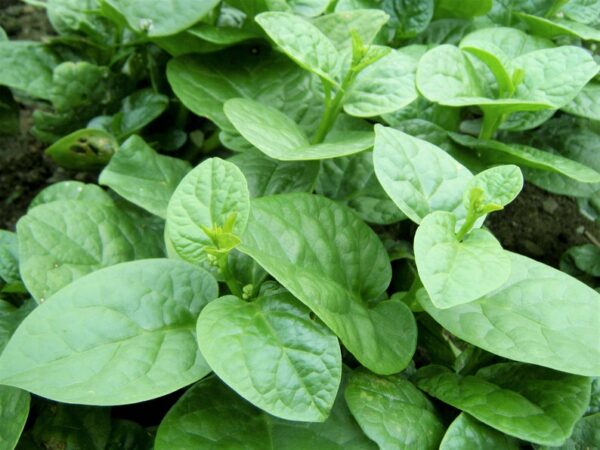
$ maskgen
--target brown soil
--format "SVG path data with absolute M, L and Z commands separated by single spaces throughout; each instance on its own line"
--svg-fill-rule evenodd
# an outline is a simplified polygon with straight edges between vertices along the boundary
M 591 242 L 590 238 L 600 238 L 600 225 L 587 219 L 579 213 L 577 203 L 571 198 L 550 194 L 532 185 L 526 185 L 520 195 L 502 211 L 490 215 L 486 222 L 486 226 L 492 231 L 506 249 L 528 256 L 558 268 L 560 256 L 570 247 Z

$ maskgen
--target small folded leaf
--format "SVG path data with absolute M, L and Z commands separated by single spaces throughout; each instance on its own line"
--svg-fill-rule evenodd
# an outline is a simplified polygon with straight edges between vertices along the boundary
M 587 41 L 600 41 L 600 32 L 597 27 L 591 26 L 571 20 L 556 18 L 550 19 L 520 12 L 515 12 L 515 15 L 525 23 L 532 33 L 541 36 L 548 38 L 553 38 L 561 36 L 572 36 L 580 38 Z
M 498 141 L 481 139 L 476 139 L 470 136 L 454 133 L 450 133 L 451 138 L 456 142 L 468 148 L 475 150 L 482 150 L 481 155 L 485 158 L 492 158 L 494 162 L 514 163 L 531 168 L 554 172 L 584 183 L 596 183 L 600 182 L 600 173 L 595 170 L 580 163 L 556 154 L 524 145 L 516 144 L 506 144 Z
M 303 68 L 314 73 L 334 85 L 338 84 L 340 75 L 338 71 L 339 67 L 340 55 L 331 41 L 317 27 L 306 20 L 296 15 L 283 12 L 266 12 L 258 15 L 255 19 L 273 41 L 293 60 Z
M 213 241 L 204 230 L 223 226 L 231 217 L 236 216 L 231 232 L 239 237 L 243 232 L 247 223 L 250 205 L 248 188 L 244 176 L 235 164 L 218 158 L 210 158 L 203 162 L 186 175 L 177 187 L 170 200 L 167 211 L 166 230 L 165 234 L 173 249 L 180 258 L 192 263 L 197 263 L 205 261 L 207 256 L 205 249 L 214 245 Z
M 58 290 L 84 275 L 104 267 L 136 259 L 159 257 L 163 255 L 162 237 L 160 233 L 140 223 L 113 205 L 74 200 L 64 200 L 43 204 L 31 210 L 16 223 L 19 242 L 20 271 L 24 283 L 30 293 L 37 301 L 42 302 Z
M 545 368 L 517 363 L 503 363 L 486 367 L 478 371 L 476 376 L 460 376 L 441 366 L 426 366 L 417 372 L 417 386 L 433 396 L 469 414 L 486 424 L 498 430 L 521 439 L 543 445 L 560 445 L 570 436 L 575 424 L 584 412 L 589 399 L 591 379 L 550 370 Z
M 375 129 L 376 135 L 374 151 L 374 160 L 375 172 L 383 188 L 404 214 L 418 224 L 428 213 L 439 210 L 453 212 L 459 220 L 466 216 L 466 211 L 462 203 L 462 196 L 472 175 L 468 170 L 443 150 L 430 143 L 396 130 L 378 125 Z
M 18 442 L 27 420 L 29 414 L 30 402 L 30 394 L 20 389 L 8 386 L 0 386 L 0 425 L 0 448 L 10 450 L 16 448 Z
M 321 422 L 326 419 L 335 399 L 341 375 L 341 354 L 337 338 L 326 327 L 310 318 L 308 309 L 287 292 L 282 290 L 247 302 L 233 296 L 222 297 L 208 305 L 199 316 L 197 327 L 198 344 L 203 355 L 214 372 L 235 391 L 253 404 L 271 414 L 285 419 L 309 422 Z
M 439 450 L 470 450 L 491 449 L 514 450 L 519 450 L 520 446 L 518 440 L 489 427 L 466 413 L 461 413 L 452 423 L 447 430 L 440 445 Z
M 511 260 L 511 277 L 501 288 L 473 302 L 446 309 L 436 308 L 426 296 L 419 296 L 419 301 L 428 314 L 456 337 L 502 357 L 548 367 L 570 373 L 593 376 L 600 376 L 600 351 L 595 344 L 600 323 L 600 294 L 586 285 L 562 272 L 523 256 L 508 252 Z
M 482 229 L 474 229 L 460 242 L 455 234 L 456 218 L 452 213 L 437 211 L 425 217 L 416 232 L 414 244 L 415 258 L 420 278 L 435 307 L 444 309 L 476 300 L 502 286 L 510 276 L 511 268 L 510 258 L 496 239 L 489 231 Z
M 352 373 L 345 391 L 345 398 L 351 412 L 367 436 L 376 442 L 382 450 L 420 449 L 425 450 L 436 450 L 443 435 L 444 427 L 433 406 L 426 396 L 410 382 L 399 375 L 384 377 L 377 376 L 363 370 L 357 370 Z
M 0 358 L 0 383 L 22 388 L 47 398 L 63 402 L 96 405 L 113 405 L 139 402 L 165 395 L 198 380 L 211 371 L 197 348 L 195 334 L 196 318 L 204 306 L 218 296 L 217 284 L 213 277 L 205 271 L 181 261 L 162 259 L 154 259 L 126 263 L 100 270 L 76 281 L 58 292 L 29 314 L 14 334 Z
M 46 149 L 46 154 L 50 156 L 57 164 L 64 168 L 74 170 L 95 170 L 102 169 L 110 160 L 112 156 L 118 149 L 118 144 L 115 138 L 110 134 L 105 131 L 96 129 L 82 129 L 63 137 Z
M 399 372 L 406 367 L 415 349 L 416 341 L 416 327 L 413 316 L 405 305 L 397 301 L 381 301 L 371 308 L 367 302 L 380 296 L 389 284 L 391 273 L 390 262 L 384 247 L 372 230 L 367 226 L 349 209 L 323 197 L 306 194 L 285 194 L 252 200 L 252 213 L 239 249 L 253 258 L 296 297 L 313 310 L 322 321 L 338 335 L 345 346 L 360 362 L 374 372 L 388 374 Z
M 154 214 L 162 218 L 166 217 L 168 202 L 180 181 L 192 168 L 187 161 L 158 154 L 139 136 L 133 136 L 124 142 L 101 173 L 99 179 L 99 183 L 109 187 L 126 199 Z

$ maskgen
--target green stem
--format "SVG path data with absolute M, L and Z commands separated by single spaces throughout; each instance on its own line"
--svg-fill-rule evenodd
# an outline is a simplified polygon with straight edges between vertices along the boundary
M 352 70 L 350 70 L 344 79 L 340 87 L 332 101 L 331 100 L 331 86 L 329 82 L 322 79 L 325 93 L 325 110 L 318 128 L 311 142 L 313 145 L 316 144 L 322 143 L 334 124 L 342 108 L 342 103 L 347 89 L 351 86 L 355 79 L 357 74 Z
M 220 256 L 218 261 L 221 272 L 224 278 L 225 282 L 229 289 L 232 294 L 240 298 L 243 298 L 243 294 L 242 289 L 238 282 L 233 276 L 228 266 L 228 254 Z
M 479 136 L 479 139 L 493 139 L 494 134 L 501 124 L 503 120 L 503 115 L 501 112 L 500 114 L 492 110 L 488 109 L 483 109 L 484 114 L 483 119 L 482 125 Z
M 457 241 L 462 241 L 465 236 L 473 227 L 475 223 L 479 216 L 473 211 L 473 208 L 470 208 L 467 214 L 465 221 L 459 230 L 456 234 Z

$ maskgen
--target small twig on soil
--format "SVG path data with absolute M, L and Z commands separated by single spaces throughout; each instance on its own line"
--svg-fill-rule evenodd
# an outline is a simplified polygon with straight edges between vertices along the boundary
M 591 242 L 592 243 L 599 248 L 600 248 L 600 240 L 599 240 L 592 234 L 588 231 L 586 230 L 584 233 L 585 235 Z

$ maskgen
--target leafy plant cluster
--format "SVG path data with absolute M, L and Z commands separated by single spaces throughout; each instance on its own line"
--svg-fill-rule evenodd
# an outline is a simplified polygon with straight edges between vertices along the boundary
M 63 181 L 41 191 L 13 232 L 0 231 L 0 350 L 0 448 L 33 448 L 59 441 L 78 448 L 235 449 L 343 449 L 594 448 L 600 445 L 600 300 L 594 284 L 600 276 L 598 246 L 588 245 L 571 249 L 560 264 L 564 272 L 504 249 L 483 222 L 515 199 L 526 180 L 553 193 L 576 197 L 585 213 L 595 219 L 600 197 L 600 84 L 597 44 L 600 39 L 600 2 L 592 0 L 418 0 L 201 1 L 51 0 L 30 2 L 44 6 L 57 35 L 43 42 L 0 41 L 2 98 L 34 106 L 34 134 L 50 144 L 47 153 L 65 168 L 99 171 L 98 185 Z M 110 418 L 109 406 L 138 403 L 164 396 L 187 387 L 157 428 L 155 438 L 136 423 Z M 31 394 L 58 402 L 31 419 L 24 435 Z

